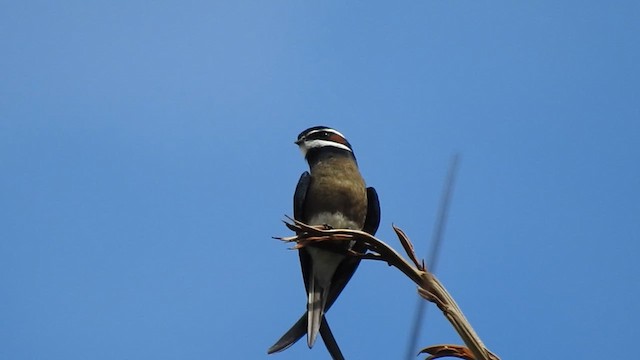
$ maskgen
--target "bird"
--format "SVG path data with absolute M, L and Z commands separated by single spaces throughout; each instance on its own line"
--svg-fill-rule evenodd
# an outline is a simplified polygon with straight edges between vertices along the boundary
M 376 234 L 380 221 L 380 210 L 379 199 L 375 188 L 366 186 L 359 169 L 352 147 L 343 134 L 332 128 L 325 126 L 314 126 L 301 132 L 295 141 L 309 166 L 309 170 L 302 173 L 295 190 L 293 201 L 294 219 L 310 225 L 322 225 L 333 228 L 362 230 L 372 235 Z M 356 243 L 340 241 L 328 241 L 299 249 L 299 258 L 307 296 L 307 311 L 273 346 L 268 349 L 269 354 L 284 350 L 292 345 L 306 334 L 308 347 L 312 348 L 319 332 L 333 359 L 344 359 L 334 338 L 324 315 L 333 304 L 355 272 L 360 262 L 360 258 L 345 254 L 348 249 L 362 253 L 365 249 Z

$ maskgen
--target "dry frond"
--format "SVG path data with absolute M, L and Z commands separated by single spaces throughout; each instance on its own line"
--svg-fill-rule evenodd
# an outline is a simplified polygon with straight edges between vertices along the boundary
M 428 347 L 419 352 L 431 354 L 426 359 L 430 360 L 447 356 L 470 360 L 501 360 L 497 356 L 487 349 L 473 329 L 454 300 L 437 278 L 428 271 L 423 261 L 419 261 L 415 253 L 413 245 L 407 235 L 399 228 L 394 225 L 393 228 L 403 248 L 411 262 L 407 261 L 398 252 L 382 241 L 364 231 L 344 229 L 330 229 L 323 226 L 311 226 L 291 218 L 287 217 L 291 222 L 285 222 L 286 226 L 297 234 L 295 236 L 275 238 L 287 242 L 297 242 L 294 248 L 298 249 L 309 246 L 325 241 L 355 241 L 363 244 L 366 250 L 363 254 L 347 250 L 347 254 L 367 259 L 387 262 L 391 266 L 396 267 L 418 286 L 418 293 L 426 300 L 432 302 L 436 305 L 458 333 L 467 347 L 456 345 L 437 345 Z

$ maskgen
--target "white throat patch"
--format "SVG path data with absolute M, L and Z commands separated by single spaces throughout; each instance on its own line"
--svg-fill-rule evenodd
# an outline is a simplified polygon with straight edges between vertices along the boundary
M 351 152 L 353 151 L 347 146 L 333 141 L 323 140 L 315 139 L 317 140 L 308 140 L 301 143 L 299 147 L 303 155 L 306 156 L 307 152 L 311 149 L 315 148 L 328 147 L 333 147 L 341 149 Z

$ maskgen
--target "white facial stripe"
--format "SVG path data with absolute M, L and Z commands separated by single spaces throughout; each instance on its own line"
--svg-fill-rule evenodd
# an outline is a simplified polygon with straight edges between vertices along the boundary
M 346 150 L 351 152 L 352 151 L 348 146 L 333 141 L 323 140 L 316 139 L 316 140 L 305 141 L 303 142 L 303 146 L 308 150 L 314 148 L 318 148 L 328 146 L 330 146 Z
M 327 128 L 323 128 L 325 129 L 320 129 L 312 131 L 307 134 L 307 137 L 315 133 L 322 132 L 327 132 L 332 133 L 338 135 L 343 138 L 346 139 L 346 137 L 339 132 L 333 129 Z

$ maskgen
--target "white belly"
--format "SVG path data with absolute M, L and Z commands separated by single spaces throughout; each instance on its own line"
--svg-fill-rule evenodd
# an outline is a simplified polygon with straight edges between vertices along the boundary
M 334 228 L 347 229 L 351 229 L 360 230 L 358 224 L 351 220 L 346 218 L 342 213 L 337 212 L 333 213 L 329 212 L 322 212 L 312 217 L 309 222 L 309 225 L 322 225 L 327 224 Z

